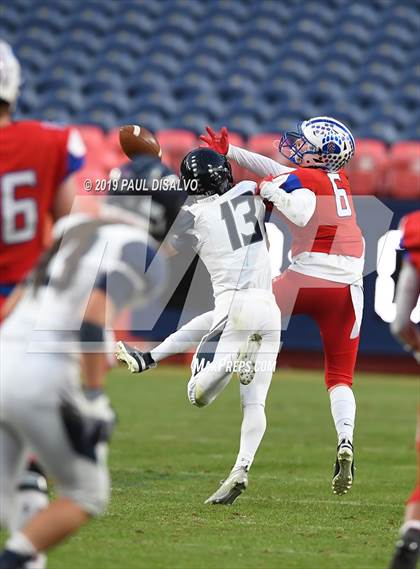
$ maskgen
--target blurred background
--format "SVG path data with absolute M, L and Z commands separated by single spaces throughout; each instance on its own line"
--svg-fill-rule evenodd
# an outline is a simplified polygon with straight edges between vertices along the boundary
M 316 115 L 332 115 L 345 122 L 357 137 L 357 153 L 348 170 L 355 196 L 378 196 L 393 212 L 391 231 L 395 231 L 402 215 L 420 207 L 420 0 L 292 0 L 284 1 L 234 0 L 224 1 L 202 0 L 104 0 L 100 2 L 85 0 L 0 0 L 0 37 L 11 44 L 22 65 L 24 82 L 15 115 L 16 120 L 32 118 L 78 125 L 88 149 L 87 165 L 78 178 L 102 178 L 125 160 L 118 145 L 118 127 L 123 124 L 140 124 L 156 132 L 164 153 L 163 160 L 177 172 L 182 155 L 198 144 L 197 136 L 208 123 L 216 128 L 226 124 L 232 134 L 230 142 L 276 158 L 276 142 L 285 129 L 294 129 L 297 121 Z M 390 355 L 398 369 L 413 365 L 390 335 L 388 323 L 393 319 L 393 293 L 400 261 L 392 246 L 388 248 L 379 272 L 367 277 L 365 321 L 360 348 L 362 365 L 378 367 Z M 284 338 L 288 354 L 302 365 L 304 354 L 320 353 L 320 338 L 312 323 L 295 319 Z M 233 167 L 236 180 L 254 177 L 243 169 Z M 386 233 L 378 237 L 374 254 L 380 256 Z M 287 265 L 288 238 L 284 233 L 282 258 Z

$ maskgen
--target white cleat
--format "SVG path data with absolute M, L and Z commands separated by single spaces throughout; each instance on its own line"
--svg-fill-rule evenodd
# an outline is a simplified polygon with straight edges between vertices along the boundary
M 336 459 L 332 483 L 332 489 L 334 494 L 339 495 L 344 495 L 351 489 L 354 478 L 354 451 L 352 443 L 345 439 L 338 444 Z
M 248 476 L 245 467 L 241 467 L 230 473 L 227 479 L 223 481 L 219 489 L 205 501 L 205 504 L 215 504 L 230 505 L 235 501 L 237 497 L 245 491 L 248 485 Z
M 242 385 L 248 385 L 253 381 L 255 374 L 255 365 L 258 353 L 260 349 L 262 340 L 262 335 L 255 333 L 249 336 L 246 346 L 239 352 L 237 362 L 237 373 L 239 380 Z
M 149 352 L 140 352 L 136 347 L 131 347 L 123 341 L 118 341 L 116 347 L 115 355 L 116 359 L 125 363 L 131 373 L 140 373 L 154 367 L 157 365 L 154 361 Z

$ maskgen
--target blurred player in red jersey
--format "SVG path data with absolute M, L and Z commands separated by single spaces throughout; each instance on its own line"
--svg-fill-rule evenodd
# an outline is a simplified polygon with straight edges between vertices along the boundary
M 46 228 L 50 216 L 54 220 L 70 213 L 76 192 L 76 185 L 72 174 L 81 168 L 84 162 L 85 148 L 82 140 L 77 131 L 71 128 L 35 121 L 13 121 L 12 114 L 19 92 L 21 77 L 20 65 L 11 48 L 7 43 L 0 41 L 0 253 L 0 321 L 2 306 L 16 285 L 22 282 L 35 265 L 44 249 Z M 12 531 L 20 527 L 35 513 L 47 505 L 46 482 L 35 463 L 31 463 L 28 471 L 22 480 L 15 509 L 16 514 L 9 527 Z M 36 560 L 27 564 L 27 569 L 40 569 L 45 566 L 45 559 L 41 554 Z
M 420 290 L 420 209 L 404 217 L 401 222 L 400 227 L 402 231 L 402 248 L 406 251 L 396 290 L 396 317 L 391 326 L 391 331 L 407 350 L 411 351 L 416 359 L 420 363 L 420 330 L 410 319 L 413 309 L 417 306 Z M 405 522 L 401 529 L 401 536 L 398 542 L 393 560 L 391 564 L 391 569 L 415 569 L 420 554 L 420 407 L 419 409 L 416 444 L 418 459 L 417 484 L 407 502 L 405 517 Z
M 316 117 L 299 123 L 297 132 L 288 132 L 281 139 L 279 149 L 286 166 L 266 157 L 229 144 L 228 133 L 224 127 L 219 134 L 207 127 L 207 134 L 200 137 L 211 147 L 246 168 L 265 178 L 260 185 L 260 192 L 286 220 L 292 234 L 292 263 L 284 273 L 273 280 L 273 290 L 282 314 L 283 324 L 291 315 L 304 314 L 311 316 L 319 326 L 323 342 L 325 358 L 325 379 L 331 402 L 331 410 L 337 432 L 338 442 L 332 487 L 335 494 L 344 495 L 352 486 L 354 475 L 354 458 L 353 439 L 356 405 L 352 389 L 353 375 L 357 354 L 363 306 L 362 276 L 364 264 L 364 241 L 357 223 L 347 176 L 343 168 L 354 155 L 355 145 L 354 138 L 347 127 L 332 117 Z
M 54 221 L 71 211 L 76 190 L 75 182 L 72 174 L 81 168 L 84 162 L 85 148 L 79 133 L 72 128 L 34 121 L 13 121 L 12 112 L 18 96 L 21 79 L 20 64 L 7 43 L 0 41 L 0 225 L 1 229 L 0 242 L 0 307 L 16 285 L 23 280 L 36 263 L 44 247 L 45 226 L 50 214 Z

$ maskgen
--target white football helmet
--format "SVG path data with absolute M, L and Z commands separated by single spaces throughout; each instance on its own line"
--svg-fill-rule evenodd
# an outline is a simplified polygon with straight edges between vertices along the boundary
M 17 99 L 21 82 L 21 68 L 19 62 L 14 54 L 10 45 L 0 39 L 0 99 L 10 104 L 14 104 Z
M 349 129 L 341 122 L 331 117 L 319 116 L 298 123 L 298 132 L 286 132 L 280 141 L 279 148 L 280 153 L 291 161 L 300 166 L 307 167 L 316 167 L 326 169 L 330 171 L 337 171 L 345 166 L 353 156 L 355 151 L 355 140 Z

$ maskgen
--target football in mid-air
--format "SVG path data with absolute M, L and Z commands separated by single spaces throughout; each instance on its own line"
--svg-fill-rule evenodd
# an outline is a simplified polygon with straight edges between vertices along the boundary
M 147 128 L 137 125 L 125 125 L 120 128 L 119 137 L 120 146 L 129 159 L 134 159 L 137 155 L 148 154 L 160 159 L 162 155 L 162 151 L 156 138 Z

